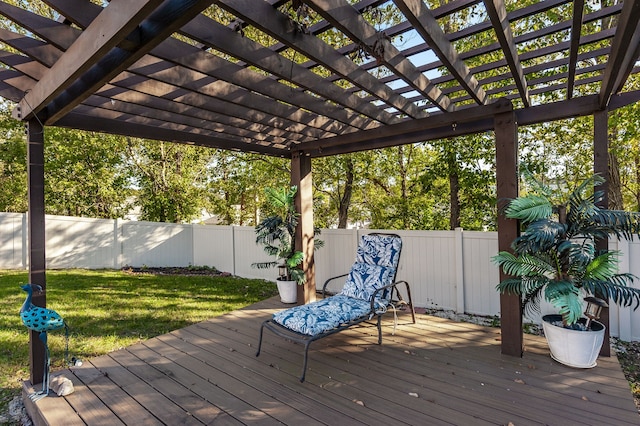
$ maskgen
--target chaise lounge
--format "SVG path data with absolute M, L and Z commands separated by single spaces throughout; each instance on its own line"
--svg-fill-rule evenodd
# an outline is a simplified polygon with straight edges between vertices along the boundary
M 322 299 L 305 305 L 297 306 L 275 313 L 272 318 L 263 322 L 261 326 L 258 347 L 256 356 L 260 355 L 264 329 L 266 328 L 277 335 L 304 345 L 304 361 L 300 381 L 304 383 L 307 366 L 309 345 L 315 341 L 366 321 L 371 321 L 375 318 L 378 331 L 378 344 L 382 344 L 381 316 L 390 308 L 394 309 L 398 306 L 409 307 L 414 324 L 415 317 L 409 285 L 406 281 L 395 281 L 398 268 L 402 245 L 401 238 L 395 234 L 372 233 L 361 237 L 357 251 L 356 260 L 349 273 L 331 278 L 324 283 L 322 291 Z M 347 276 L 342 290 L 337 293 L 330 292 L 329 287 L 336 279 Z M 403 283 L 407 296 L 406 302 L 397 287 Z

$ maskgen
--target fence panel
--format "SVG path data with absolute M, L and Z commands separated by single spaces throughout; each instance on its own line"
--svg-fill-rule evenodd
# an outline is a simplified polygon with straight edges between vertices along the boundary
M 321 231 L 321 235 L 318 238 L 324 241 L 324 247 L 317 250 L 314 254 L 316 273 L 316 288 L 321 289 L 325 281 L 330 278 L 349 272 L 351 266 L 355 260 L 358 237 L 357 231 L 353 229 L 329 229 Z
M 193 233 L 193 265 L 215 267 L 221 271 L 234 273 L 234 234 L 232 226 L 222 226 L 192 225 Z
M 455 238 L 453 232 L 445 231 L 394 231 L 402 237 L 403 243 L 402 254 L 397 279 L 406 281 L 410 283 L 414 305 L 422 307 L 430 307 L 444 309 L 456 309 L 456 289 Z
M 629 271 L 637 277 L 640 277 L 640 244 L 637 240 L 628 244 Z M 626 338 L 626 340 L 640 341 L 640 308 L 632 312 L 630 307 L 625 309 L 629 310 L 628 321 L 630 332 Z M 640 288 L 640 281 L 636 279 L 633 285 L 636 288 Z
M 175 266 L 187 266 L 193 262 L 193 242 L 191 225 L 145 222 L 123 222 L 121 226 L 122 261 L 123 265 L 156 267 Z
M 277 268 L 260 269 L 250 266 L 255 262 L 267 262 L 272 259 L 265 254 L 262 247 L 257 245 L 255 241 L 255 227 L 233 227 L 234 233 L 234 239 L 235 275 L 250 278 L 257 278 L 275 281 L 278 273 Z
M 27 267 L 26 254 L 26 235 L 27 231 L 25 226 L 26 215 L 21 213 L 2 213 L 0 216 L 0 268 L 9 269 L 21 269 Z
M 116 256 L 113 240 L 114 228 L 114 220 L 106 219 L 96 219 L 46 215 L 46 224 L 45 230 L 47 267 L 57 269 L 82 267 L 89 269 L 114 268 L 114 256 Z
M 618 336 L 624 340 L 640 341 L 640 309 L 634 310 L 630 307 L 620 307 L 616 305 L 610 305 L 610 331 L 611 335 Z M 610 241 L 609 248 L 615 250 L 620 250 L 621 254 L 619 268 L 620 272 L 629 272 L 640 278 L 640 242 L 636 241 Z M 640 280 L 636 280 L 630 285 L 636 288 L 640 288 Z
M 496 232 L 483 232 L 463 231 L 463 252 L 464 288 L 465 312 L 481 315 L 495 315 L 500 311 L 499 294 L 495 289 L 496 285 L 499 281 L 499 270 L 491 259 L 498 251 L 498 240 Z

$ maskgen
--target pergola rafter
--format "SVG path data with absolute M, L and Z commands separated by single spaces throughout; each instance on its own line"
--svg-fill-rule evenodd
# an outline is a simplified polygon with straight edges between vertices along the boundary
M 309 0 L 315 10 L 336 28 L 353 40 L 373 57 L 378 65 L 383 64 L 407 84 L 412 87 L 442 111 L 450 111 L 455 108 L 447 97 L 442 95 L 440 89 L 434 86 L 425 75 L 420 72 L 413 63 L 406 58 L 391 42 L 384 32 L 378 31 L 359 13 L 344 0 Z
M 567 98 L 571 98 L 573 96 L 573 92 L 575 80 L 575 75 L 578 53 L 580 42 L 580 37 L 582 25 L 582 21 L 584 6 L 584 0 L 575 0 L 573 6 L 573 16 L 571 28 L 571 32 L 570 51 L 568 63 L 569 66 L 567 76 Z
M 372 75 L 361 69 L 349 58 L 344 56 L 320 39 L 295 29 L 295 24 L 286 16 L 274 9 L 268 4 L 261 2 L 222 0 L 216 0 L 215 3 L 244 21 L 249 22 L 260 30 L 279 40 L 292 49 L 303 52 L 304 56 L 308 57 L 355 85 L 372 94 L 382 101 L 411 117 L 425 117 L 425 113 L 417 108 L 415 104 L 394 93 L 389 87 L 381 83 Z
M 528 87 L 518 54 L 516 45 L 507 15 L 506 8 L 504 0 L 484 0 L 485 6 L 494 28 L 499 42 L 505 55 L 505 58 L 510 69 L 521 99 L 525 107 L 530 106 L 530 100 Z
M 13 115 L 27 123 L 28 133 L 30 281 L 45 286 L 43 124 L 291 158 L 292 182 L 301 188 L 297 203 L 301 213 L 296 245 L 309 256 L 304 265 L 308 280 L 298 300 L 309 301 L 315 293 L 312 241 L 311 159 L 493 130 L 496 136 L 497 198 L 517 195 L 517 126 L 586 115 L 598 115 L 596 150 L 601 158 L 606 150 L 606 117 L 611 110 L 640 101 L 640 87 L 628 83 L 640 70 L 640 1 L 628 0 L 605 8 L 583 0 L 545 0 L 521 8 L 518 3 L 502 0 L 453 0 L 432 10 L 424 0 L 364 0 L 353 4 L 345 0 L 112 0 L 104 7 L 87 0 L 44 0 L 55 20 L 0 1 L 0 13 L 6 18 L 0 32 L 0 96 L 17 103 Z M 502 352 L 517 356 L 523 347 L 518 298 L 502 297 Z M 499 246 L 507 250 L 518 224 L 499 215 Z M 369 19 L 377 7 L 392 11 L 395 20 L 386 29 Z M 473 17 L 452 33 L 440 20 L 455 20 L 457 14 Z M 307 5 L 311 11 L 309 27 L 297 17 L 292 5 Z M 41 377 L 39 355 L 36 350 L 32 359 L 32 378 Z M 542 23 L 539 29 L 529 29 L 526 20 Z M 597 167 L 601 173 L 605 164 L 600 157 Z M 562 100 L 545 104 L 550 97 Z
M 441 59 L 451 74 L 478 104 L 482 105 L 486 104 L 487 97 L 485 92 L 467 66 L 460 58 L 457 52 L 441 27 L 426 6 L 421 0 L 394 0 L 395 4 L 403 13 L 416 30 L 433 50 L 437 52 L 437 56 Z

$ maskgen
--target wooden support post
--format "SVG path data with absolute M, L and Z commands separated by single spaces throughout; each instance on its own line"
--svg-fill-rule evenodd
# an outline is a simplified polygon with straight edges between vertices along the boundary
M 601 208 L 608 208 L 608 193 L 609 187 L 608 183 L 609 175 L 608 153 L 609 149 L 608 138 L 608 111 L 604 110 L 594 113 L 594 173 L 598 173 L 605 179 L 604 183 L 593 189 L 596 190 L 601 190 L 605 193 L 603 199 L 597 206 Z M 603 344 L 599 354 L 602 356 L 610 356 L 610 324 L 609 309 L 603 309 L 599 321 L 605 325 L 605 332 Z M 596 250 L 604 250 L 608 248 L 608 238 L 604 238 L 596 241 Z M 595 296 L 606 299 L 606 296 L 596 294 Z
M 44 127 L 35 119 L 30 119 L 27 123 L 27 160 L 28 182 L 28 245 L 29 283 L 38 284 L 45 290 L 46 286 L 45 267 L 46 269 L 45 248 L 44 169 Z M 44 371 L 44 362 L 45 356 L 44 347 L 36 332 L 30 331 L 29 347 L 30 361 L 30 381 L 34 385 L 42 382 Z M 37 306 L 46 307 L 46 293 L 33 296 L 32 303 Z
M 496 159 L 496 170 L 498 213 L 498 242 L 500 251 L 511 251 L 511 243 L 519 235 L 519 225 L 517 220 L 507 219 L 502 212 L 509 200 L 518 197 L 518 176 L 517 165 L 518 147 L 516 114 L 512 111 L 498 114 L 495 117 Z M 500 298 L 501 326 L 501 352 L 507 355 L 522 356 L 523 350 L 522 310 L 520 296 L 501 293 Z M 500 280 L 506 279 L 505 275 L 501 269 L 500 274 Z
M 296 248 L 300 250 L 304 253 L 303 269 L 305 271 L 306 283 L 304 286 L 298 286 L 298 294 L 297 298 L 298 304 L 304 304 L 312 302 L 316 299 L 316 288 L 314 254 L 314 234 L 312 184 L 311 161 L 311 157 L 300 151 L 297 151 L 292 154 L 291 163 L 291 184 L 298 186 L 298 191 L 296 195 L 296 209 L 300 214 L 299 223 L 296 232 Z

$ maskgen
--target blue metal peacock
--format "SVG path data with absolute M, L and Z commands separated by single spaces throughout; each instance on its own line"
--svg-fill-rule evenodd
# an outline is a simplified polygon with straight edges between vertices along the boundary
M 39 339 L 43 342 L 45 350 L 43 385 L 42 391 L 33 394 L 29 397 L 35 401 L 48 395 L 49 391 L 49 377 L 50 363 L 49 350 L 47 342 L 47 332 L 53 330 L 65 328 L 67 341 L 67 351 L 65 351 L 65 357 L 68 350 L 68 327 L 64 320 L 58 313 L 53 310 L 33 305 L 31 301 L 33 293 L 42 291 L 42 287 L 36 284 L 26 284 L 21 286 L 22 290 L 27 291 L 27 296 L 20 310 L 20 316 L 24 325 L 31 330 L 39 333 Z

